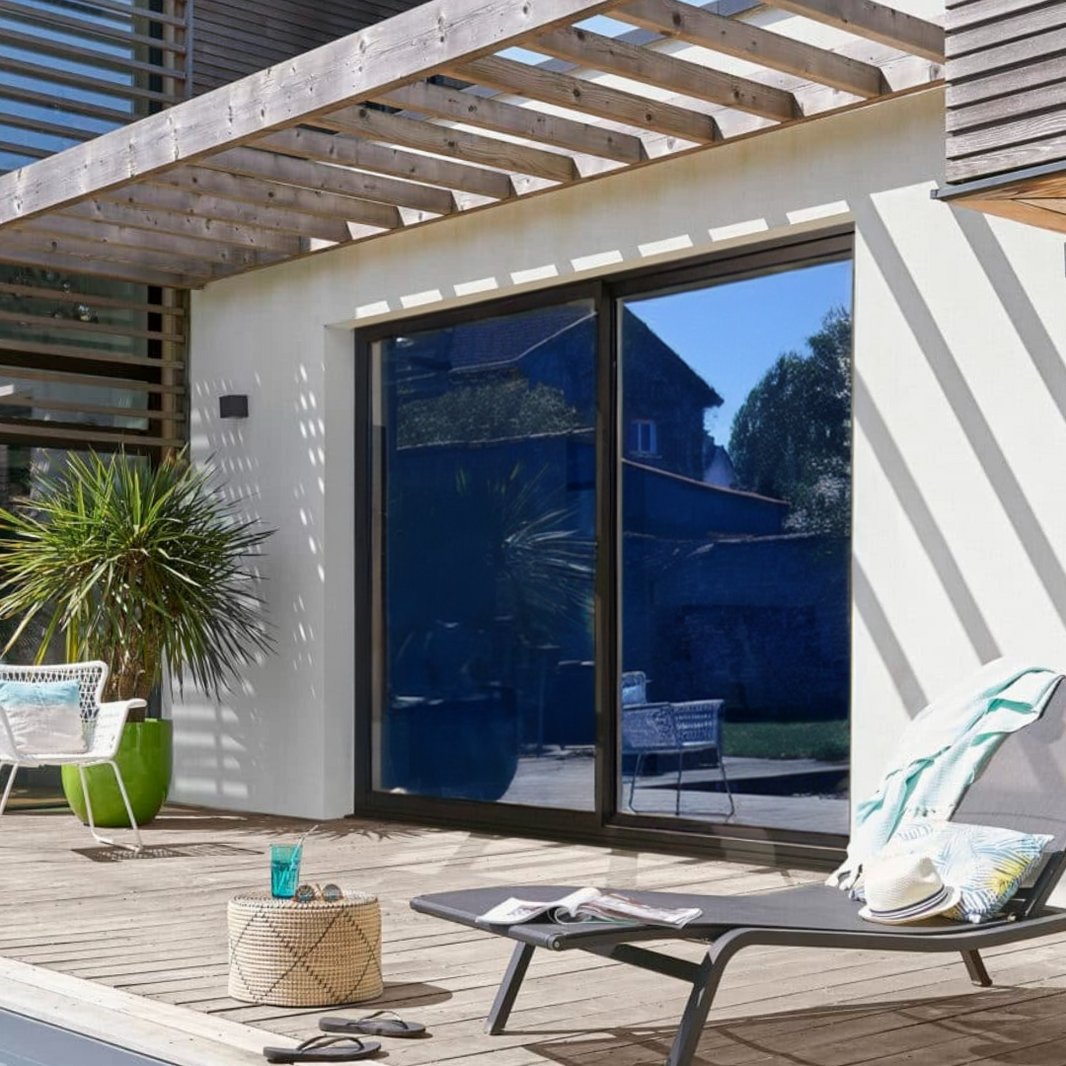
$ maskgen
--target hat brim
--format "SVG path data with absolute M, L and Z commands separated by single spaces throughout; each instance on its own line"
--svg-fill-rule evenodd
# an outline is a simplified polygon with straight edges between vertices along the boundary
M 954 908 L 961 900 L 962 892 L 961 887 L 948 887 L 945 896 L 936 898 L 924 909 L 907 908 L 905 912 L 891 911 L 872 911 L 868 905 L 859 910 L 859 916 L 865 920 L 882 924 L 899 925 L 909 924 L 942 914 Z

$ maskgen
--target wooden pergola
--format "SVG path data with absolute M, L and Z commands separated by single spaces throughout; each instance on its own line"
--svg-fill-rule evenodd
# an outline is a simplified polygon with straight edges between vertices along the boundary
M 639 167 L 926 88 L 942 79 L 943 27 L 871 0 L 774 0 L 749 20 L 728 18 L 683 0 L 435 0 L 359 32 L 0 177 L 0 260 L 177 288 L 196 288 L 223 277 Z M 607 36 L 581 24 L 599 14 L 645 32 Z

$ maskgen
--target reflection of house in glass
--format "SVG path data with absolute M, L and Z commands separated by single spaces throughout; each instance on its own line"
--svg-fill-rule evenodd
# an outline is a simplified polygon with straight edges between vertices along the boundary
M 455 706 L 492 703 L 476 712 L 482 722 L 514 715 L 522 750 L 595 742 L 592 606 L 594 582 L 595 483 L 596 315 L 590 304 L 574 303 L 397 338 L 386 346 L 384 373 L 395 442 L 388 455 L 388 521 L 389 685 L 396 724 L 430 700 Z M 674 663 L 675 649 L 692 644 L 694 627 L 735 629 L 738 609 L 751 625 L 759 607 L 735 595 L 748 564 L 773 570 L 781 556 L 786 503 L 702 481 L 714 445 L 705 434 L 705 412 L 723 402 L 717 392 L 631 311 L 622 311 L 624 377 L 622 483 L 624 578 L 624 657 L 628 667 L 648 670 L 657 683 L 656 697 L 678 699 L 727 694 L 747 701 L 753 686 L 725 637 L 714 638 L 721 651 L 706 667 Z M 389 747 L 404 750 L 402 765 L 386 757 L 386 784 L 435 791 L 411 754 L 407 730 Z M 719 574 L 718 562 L 735 542 L 775 545 L 743 556 L 728 575 Z M 677 603 L 678 574 L 681 586 L 698 590 L 697 602 Z M 721 603 L 724 586 L 732 590 L 730 603 Z M 774 641 L 756 631 L 750 642 Z

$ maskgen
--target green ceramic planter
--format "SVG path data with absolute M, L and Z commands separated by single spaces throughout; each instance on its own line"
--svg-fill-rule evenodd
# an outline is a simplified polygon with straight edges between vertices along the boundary
M 145 824 L 155 817 L 166 798 L 170 783 L 172 759 L 172 724 L 171 720 L 151 719 L 143 722 L 126 724 L 116 757 L 138 826 Z M 129 827 L 129 822 L 112 767 L 104 765 L 86 768 L 95 824 L 104 827 Z M 62 766 L 62 781 L 64 792 L 70 807 L 83 823 L 88 822 L 77 766 Z

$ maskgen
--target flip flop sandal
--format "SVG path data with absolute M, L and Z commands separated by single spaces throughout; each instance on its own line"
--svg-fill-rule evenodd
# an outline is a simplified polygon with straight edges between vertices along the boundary
M 365 1042 L 356 1037 L 319 1035 L 306 1040 L 294 1048 L 264 1047 L 263 1053 L 269 1063 L 340 1062 L 353 1061 L 369 1057 L 377 1053 L 381 1046 L 378 1042 L 369 1041 Z
M 423 1035 L 426 1031 L 426 1026 L 420 1023 L 406 1022 L 393 1012 L 385 1010 L 380 1010 L 366 1016 L 355 1019 L 327 1016 L 320 1018 L 319 1027 L 326 1032 L 347 1033 L 358 1033 L 378 1036 L 401 1037 L 413 1037 Z

